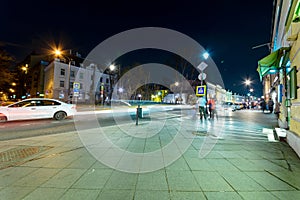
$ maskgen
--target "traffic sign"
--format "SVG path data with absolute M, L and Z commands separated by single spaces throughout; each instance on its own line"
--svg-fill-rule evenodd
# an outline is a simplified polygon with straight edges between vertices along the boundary
M 201 70 L 202 71 L 208 66 L 205 62 L 201 62 L 198 66 L 197 68 Z
M 206 85 L 202 85 L 204 86 L 197 86 L 196 89 L 196 96 L 205 96 L 206 94 Z
M 206 79 L 206 74 L 202 72 L 198 75 L 198 79 L 201 80 L 201 81 Z

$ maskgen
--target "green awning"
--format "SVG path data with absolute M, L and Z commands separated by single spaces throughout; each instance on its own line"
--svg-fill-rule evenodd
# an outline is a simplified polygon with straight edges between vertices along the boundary
M 277 70 L 282 66 L 279 66 L 280 64 L 281 59 L 284 54 L 290 50 L 290 47 L 283 47 L 273 52 L 267 56 L 258 61 L 258 66 L 257 70 L 260 76 L 260 80 L 262 80 L 263 79 L 261 78 L 270 73 L 270 70 Z

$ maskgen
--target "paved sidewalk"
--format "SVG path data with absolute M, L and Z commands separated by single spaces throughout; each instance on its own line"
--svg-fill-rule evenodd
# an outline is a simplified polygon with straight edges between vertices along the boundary
M 119 167 L 125 170 L 127 166 L 120 165 L 125 156 L 117 158 L 116 154 L 106 152 L 117 149 L 108 146 L 102 141 L 95 140 L 102 138 L 99 130 L 93 129 L 78 133 L 73 132 L 0 142 L 0 199 L 8 200 L 27 199 L 102 199 L 106 200 L 117 199 L 123 200 L 130 199 L 155 199 L 248 199 L 300 199 L 300 160 L 291 148 L 284 142 L 269 142 L 268 137 L 264 130 L 272 130 L 276 125 L 275 115 L 265 114 L 255 111 L 236 111 L 219 118 L 219 123 L 212 121 L 200 122 L 197 118 L 194 122 L 188 112 L 184 113 L 182 118 L 174 113 L 170 113 L 163 116 L 153 115 L 153 124 L 148 125 L 148 121 L 141 121 L 140 126 L 127 125 L 108 127 L 102 129 L 106 136 L 115 144 L 121 148 L 131 152 L 142 153 L 155 151 L 169 144 L 178 132 L 183 133 L 182 144 L 193 139 L 191 144 L 180 158 L 170 165 L 149 173 L 128 173 L 115 170 Z M 95 159 L 95 157 L 102 159 L 106 157 L 111 161 L 115 161 L 115 168 L 108 167 Z M 84 146 L 80 137 L 90 146 L 89 150 L 95 149 L 103 154 L 92 156 Z M 140 134 L 150 134 L 159 130 L 159 134 L 143 138 L 131 137 Z M 199 152 L 206 150 L 208 154 L 203 158 L 199 157 Z M 164 162 L 173 155 L 163 155 Z M 153 162 L 143 167 L 156 166 Z M 137 170 L 143 170 L 142 165 L 138 165 Z M 181 151 L 180 144 L 176 144 Z M 160 127 L 162 120 L 164 125 Z M 217 129 L 218 125 L 222 129 Z M 180 129 L 183 125 L 184 129 Z

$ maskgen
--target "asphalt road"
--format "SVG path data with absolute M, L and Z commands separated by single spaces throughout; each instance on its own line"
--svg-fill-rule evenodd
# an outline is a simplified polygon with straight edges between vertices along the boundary
M 76 131 L 76 117 L 74 118 L 69 118 L 61 121 L 57 121 L 52 119 L 35 120 L 17 121 L 8 122 L 4 123 L 0 123 L 0 141 L 1 141 L 19 138 L 24 138 L 38 136 L 42 135 L 57 134 L 74 131 Z M 250 134 L 252 139 L 253 134 L 251 133 L 257 132 L 258 128 L 264 127 L 273 129 L 277 124 L 276 118 L 271 114 L 264 114 L 260 112 L 254 111 L 245 111 L 241 110 L 243 111 L 231 112 L 227 115 L 222 117 L 225 118 L 225 128 L 229 134 L 228 137 L 235 139 L 241 139 L 241 137 L 245 137 L 245 135 Z M 135 119 L 128 120 L 128 113 L 119 113 L 115 114 L 109 113 L 97 113 L 95 118 L 98 122 L 101 127 L 112 126 L 116 125 L 115 117 L 118 116 L 118 123 L 135 123 Z M 175 118 L 187 115 L 191 111 L 187 111 L 182 113 L 180 109 L 175 109 L 173 110 L 155 110 L 155 116 L 160 115 L 164 118 Z M 89 124 L 89 121 L 87 120 L 84 125 L 84 129 L 89 129 L 94 127 L 95 125 L 93 121 Z M 86 119 L 93 118 L 89 115 L 95 116 L 95 114 L 87 113 L 82 116 Z M 142 121 L 146 121 L 150 118 L 146 116 Z M 254 134 L 256 139 L 260 135 Z M 250 130 L 248 134 L 246 130 L 248 128 Z M 124 120 L 121 118 L 124 117 Z
M 43 135 L 56 134 L 74 131 L 76 131 L 76 125 L 75 127 L 76 118 L 67 118 L 67 119 L 59 121 L 52 119 L 29 120 L 19 121 L 11 121 L 3 123 L 0 123 L 0 141 L 15 139 L 20 138 L 24 138 L 38 136 Z M 99 113 L 96 115 L 99 124 L 101 127 L 112 126 L 116 125 L 116 122 L 114 118 L 117 114 L 107 113 Z M 126 113 L 117 113 L 119 121 L 118 122 L 122 121 L 122 116 L 126 118 Z M 90 125 L 87 120 L 85 125 L 86 129 L 92 128 L 95 125 Z M 128 117 L 123 123 L 135 123 L 134 118 L 132 121 L 128 121 Z M 88 118 L 92 115 L 94 116 L 94 114 L 89 114 L 84 114 L 84 118 Z M 148 117 L 146 117 L 142 120 L 148 120 Z M 173 111 L 167 111 L 172 113 Z M 179 111 L 174 111 L 175 112 Z

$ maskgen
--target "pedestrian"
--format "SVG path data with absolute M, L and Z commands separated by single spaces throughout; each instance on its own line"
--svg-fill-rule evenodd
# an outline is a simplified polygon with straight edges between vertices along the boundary
M 216 116 L 218 120 L 218 118 L 216 110 L 216 105 L 215 98 L 211 98 L 210 100 L 209 98 L 208 105 L 209 105 L 209 109 L 210 119 L 214 119 L 214 115 L 216 115 Z
M 205 96 L 204 98 L 203 96 L 199 98 L 197 102 L 199 108 L 200 118 L 201 122 L 203 119 L 202 120 L 203 116 L 205 120 L 207 119 L 207 115 L 206 106 L 207 102 Z
M 270 113 L 274 112 L 273 111 L 274 102 L 271 97 L 270 99 L 269 97 L 268 106 Z
M 266 108 L 266 103 L 264 99 L 262 97 L 260 104 L 261 108 L 263 112 L 263 114 Z

